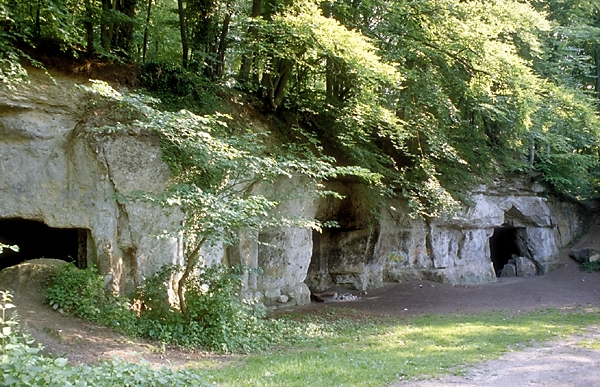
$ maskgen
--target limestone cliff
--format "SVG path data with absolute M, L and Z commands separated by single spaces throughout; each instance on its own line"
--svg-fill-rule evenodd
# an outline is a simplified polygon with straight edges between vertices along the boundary
M 523 180 L 499 181 L 471 192 L 471 205 L 455 216 L 442 219 L 413 219 L 402 201 L 391 202 L 382 207 L 369 204 L 364 186 L 348 182 L 331 182 L 331 187 L 346 196 L 343 200 L 302 196 L 302 180 L 290 179 L 262 189 L 296 193 L 296 198 L 287 202 L 285 210 L 295 215 L 338 220 L 340 227 L 318 233 L 298 228 L 269 229 L 258 235 L 245 235 L 235 246 L 208 248 L 204 253 L 207 262 L 239 262 L 262 270 L 263 274 L 248 273 L 243 291 L 268 303 L 304 304 L 309 302 L 309 287 L 317 292 L 335 284 L 363 290 L 391 281 L 426 279 L 455 284 L 469 284 L 495 281 L 498 275 L 508 275 L 512 264 L 516 275 L 544 274 L 558 264 L 558 251 L 580 231 L 582 218 L 577 205 L 564 203 L 546 195 L 538 183 Z M 182 262 L 181 241 L 177 238 L 158 238 L 162 231 L 172 229 L 180 220 L 177 214 L 166 214 L 159 208 L 143 203 L 117 201 L 116 196 L 135 190 L 158 191 L 164 187 L 171 173 L 162 159 L 158 139 L 152 134 L 130 131 L 108 134 L 93 129 L 104 118 L 87 115 L 85 96 L 75 86 L 80 80 L 57 76 L 54 82 L 43 73 L 33 71 L 30 88 L 18 92 L 0 91 L 0 219 L 27 219 L 40 221 L 53 228 L 76 229 L 82 237 L 79 262 L 96 265 L 115 290 L 126 293 L 164 264 Z
M 126 193 L 133 189 L 159 190 L 169 176 L 168 168 L 162 161 L 157 137 L 143 133 L 123 133 L 107 136 L 96 133 L 82 118 L 85 105 L 84 94 L 77 89 L 75 80 L 58 76 L 52 80 L 43 73 L 32 71 L 30 86 L 18 92 L 0 91 L 0 219 L 29 219 L 41 221 L 51 227 L 64 229 L 71 228 L 83 230 L 85 234 L 85 257 L 78 257 L 78 261 L 96 265 L 115 289 L 121 292 L 131 291 L 139 281 L 167 262 L 179 262 L 181 255 L 178 240 L 157 238 L 175 219 L 167 217 L 159 209 L 140 203 L 117 203 L 116 193 Z

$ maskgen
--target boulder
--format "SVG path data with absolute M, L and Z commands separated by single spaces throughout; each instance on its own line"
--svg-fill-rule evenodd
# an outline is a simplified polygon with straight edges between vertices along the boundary
M 578 262 L 583 263 L 589 262 L 590 252 L 590 248 L 582 248 L 580 249 L 572 249 L 569 254 L 569 256 Z
M 586 247 L 587 248 L 576 249 L 572 249 L 569 254 L 569 256 L 577 261 L 577 262 L 582 263 L 594 262 L 600 260 L 600 250 Z
M 537 272 L 536 264 L 529 259 L 525 257 L 519 256 L 515 256 L 514 260 L 516 268 L 516 276 L 535 276 Z
M 517 272 L 516 265 L 512 263 L 507 263 L 503 268 L 500 273 L 500 277 L 515 277 L 517 276 Z

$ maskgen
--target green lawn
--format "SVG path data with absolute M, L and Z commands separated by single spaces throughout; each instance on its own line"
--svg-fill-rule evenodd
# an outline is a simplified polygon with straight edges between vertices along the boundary
M 209 373 L 212 382 L 219 386 L 296 386 L 300 387 L 341 386 L 385 386 L 401 378 L 419 378 L 451 373 L 459 373 L 468 365 L 479 361 L 496 358 L 508 351 L 517 350 L 533 343 L 559 339 L 589 325 L 600 324 L 600 313 L 595 309 L 565 311 L 551 310 L 525 314 L 512 315 L 496 312 L 474 315 L 439 315 L 411 318 L 376 320 L 339 318 L 308 320 L 316 334 L 312 339 L 270 352 L 237 357 L 233 362 L 222 368 L 214 368 L 209 365 L 197 365 L 197 369 Z

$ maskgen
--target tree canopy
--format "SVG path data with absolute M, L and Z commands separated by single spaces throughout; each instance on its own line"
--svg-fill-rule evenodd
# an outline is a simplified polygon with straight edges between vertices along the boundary
M 337 160 L 339 166 L 358 166 L 383 176 L 383 193 L 405 197 L 415 214 L 434 216 L 457 202 L 466 187 L 501 174 L 528 173 L 546 182 L 556 193 L 580 200 L 598 195 L 600 67 L 600 4 L 590 0 L 521 1 L 517 0 L 387 0 L 289 1 L 273 0 L 0 0 L 0 81 L 9 88 L 27 79 L 20 61 L 35 58 L 35 52 L 50 43 L 79 56 L 102 57 L 108 60 L 140 63 L 143 83 L 151 92 L 176 102 L 163 108 L 177 110 L 183 106 L 198 113 L 217 112 L 219 90 L 240 91 L 256 97 L 256 107 L 271 115 L 287 141 L 308 143 Z M 196 103 L 176 107 L 191 97 Z

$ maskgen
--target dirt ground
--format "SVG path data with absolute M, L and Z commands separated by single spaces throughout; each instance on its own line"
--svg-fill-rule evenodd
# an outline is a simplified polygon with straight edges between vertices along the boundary
M 578 263 L 568 256 L 570 249 L 564 249 L 561 254 L 561 267 L 543 276 L 525 277 L 499 278 L 497 282 L 487 284 L 466 286 L 462 285 L 454 286 L 428 281 L 415 281 L 389 285 L 381 288 L 368 291 L 367 295 L 362 295 L 360 300 L 348 302 L 325 303 L 321 307 L 325 308 L 348 307 L 369 315 L 382 316 L 402 316 L 456 312 L 465 313 L 494 310 L 521 311 L 549 308 L 560 308 L 574 306 L 600 306 L 600 274 L 580 271 Z M 595 224 L 579 242 L 572 247 L 573 249 L 585 247 L 600 249 L 600 224 Z M 314 309 L 314 304 L 306 309 Z
M 447 376 L 437 379 L 418 381 L 405 381 L 394 384 L 390 387 L 446 387 L 450 386 L 473 387 L 507 387 L 520 386 L 569 387 L 597 387 L 600 383 L 600 351 L 587 348 L 581 344 L 600 337 L 600 327 L 589 328 L 584 334 L 571 337 L 567 340 L 549 343 L 539 346 L 527 348 L 521 351 L 509 353 L 496 360 L 484 362 L 469 369 L 465 376 Z
M 577 264 L 569 256 L 566 248 L 561 255 L 562 266 L 546 275 L 528 278 L 502 278 L 491 284 L 467 286 L 451 286 L 428 281 L 419 281 L 389 285 L 369 292 L 358 300 L 318 303 L 299 309 L 308 313 L 333 308 L 349 308 L 366 315 L 399 317 L 426 314 L 503 310 L 515 312 L 547 308 L 568 308 L 576 306 L 600 307 L 600 273 L 588 273 L 580 271 Z M 156 364 L 170 364 L 177 367 L 206 359 L 227 361 L 228 358 L 205 353 L 157 347 L 157 344 L 129 338 L 106 328 L 61 315 L 42 303 L 41 291 L 13 275 L 0 275 L 0 287 L 13 289 L 20 320 L 30 334 L 51 353 L 66 357 L 73 363 L 90 363 L 103 358 L 109 359 L 116 356 L 129 361 L 143 359 Z M 581 342 L 600 339 L 600 327 L 592 327 L 583 335 L 507 354 L 498 360 L 482 363 L 470 369 L 464 377 L 450 376 L 434 380 L 399 382 L 392 387 L 486 386 L 491 387 L 509 386 L 588 387 L 600 385 L 600 350 L 582 347 Z M 596 224 L 573 248 L 588 247 L 600 249 L 600 224 Z

